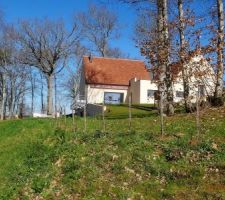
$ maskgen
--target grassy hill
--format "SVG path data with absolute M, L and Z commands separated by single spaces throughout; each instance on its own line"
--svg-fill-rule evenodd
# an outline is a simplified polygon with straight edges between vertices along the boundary
M 87 133 L 83 132 L 84 122 L 82 118 L 76 118 L 76 132 L 72 126 L 72 120 L 68 118 L 55 121 L 50 119 L 32 119 L 16 120 L 0 122 L 0 199 L 101 199 L 202 199 L 225 199 L 225 108 L 219 109 L 209 109 L 201 112 L 201 133 L 196 136 L 195 121 L 195 116 L 190 114 L 180 114 L 165 119 L 166 135 L 160 136 L 159 118 L 154 110 L 135 107 L 132 112 L 136 118 L 132 118 L 132 130 L 128 132 L 127 106 L 112 106 L 107 109 L 106 133 L 101 133 L 102 123 L 100 117 L 87 119 Z

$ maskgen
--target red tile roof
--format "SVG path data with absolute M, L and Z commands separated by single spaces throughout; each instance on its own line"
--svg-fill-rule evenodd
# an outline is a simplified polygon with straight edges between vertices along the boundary
M 83 64 L 85 75 L 85 79 L 86 83 L 93 84 L 119 85 L 128 86 L 129 82 L 132 78 L 136 78 L 142 80 L 150 80 L 149 72 L 147 72 L 147 70 L 143 61 L 135 60 L 124 59 L 110 58 L 96 57 L 92 57 L 90 60 L 88 56 L 84 56 L 83 59 Z

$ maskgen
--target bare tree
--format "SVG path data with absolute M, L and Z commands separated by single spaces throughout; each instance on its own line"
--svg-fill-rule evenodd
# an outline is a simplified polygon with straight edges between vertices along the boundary
M 157 27 L 159 23 L 157 25 L 158 12 L 150 8 L 143 10 L 139 15 L 138 20 L 136 26 L 136 36 L 135 40 L 141 50 L 142 55 L 146 57 L 149 63 L 150 67 L 154 67 L 154 74 L 158 74 L 156 77 L 160 74 L 162 75 L 166 72 L 165 78 L 160 81 L 161 85 L 165 83 L 165 91 L 164 96 L 166 101 L 162 102 L 166 105 L 167 114 L 169 114 L 168 108 L 170 108 L 172 104 L 172 86 L 171 67 L 174 67 L 175 64 L 179 64 L 182 74 L 183 75 L 179 78 L 183 78 L 185 107 L 187 112 L 195 111 L 193 105 L 191 102 L 191 97 L 189 93 L 190 88 L 189 84 L 190 80 L 189 80 L 192 75 L 187 69 L 190 59 L 190 55 L 193 56 L 194 48 L 200 48 L 199 41 L 202 31 L 203 27 L 196 26 L 196 21 L 201 22 L 202 20 L 200 17 L 195 15 L 194 11 L 190 9 L 192 0 L 185 1 L 185 11 L 183 8 L 183 0 L 172 1 L 168 0 L 168 7 L 170 16 L 170 20 L 167 19 L 167 30 L 161 32 L 165 32 L 167 36 L 162 38 L 159 31 Z M 162 61 L 164 62 L 168 60 L 166 70 L 160 67 Z M 163 42 L 164 38 L 167 38 L 167 43 Z M 205 48 L 206 52 L 208 52 L 209 48 Z M 167 55 L 170 59 L 165 59 Z M 168 51 L 163 53 L 161 50 Z M 167 48 L 163 46 L 166 44 Z M 166 20 L 160 20 L 163 22 Z M 167 98 L 169 93 L 169 99 Z
M 29 71 L 30 72 L 29 75 L 30 88 L 31 94 L 31 115 L 33 115 L 34 111 L 34 101 L 36 86 L 36 81 L 37 83 L 36 79 L 36 75 L 33 71 L 31 67 Z
M 5 117 L 5 109 L 6 103 L 5 105 L 6 99 L 6 92 L 5 77 L 5 73 L 3 72 L 0 73 L 1 87 L 1 115 L 0 113 L 1 117 L 1 119 L 2 121 Z
M 4 68 L 1 68 L 0 76 L 1 84 L 1 115 L 0 113 L 1 117 L 1 119 L 2 121 L 5 117 L 5 111 L 4 113 L 5 109 L 6 103 L 5 104 L 6 100 L 6 82 L 5 84 L 6 80 L 6 76 L 4 70 Z
M 18 32 L 18 38 L 21 49 L 20 61 L 24 64 L 31 66 L 38 67 L 45 76 L 47 80 L 48 93 L 47 96 L 47 113 L 52 115 L 53 93 L 53 78 L 54 74 L 59 73 L 62 69 L 67 59 L 71 55 L 73 47 L 78 44 L 80 35 L 78 29 L 76 25 L 74 25 L 70 33 L 66 29 L 62 21 L 51 21 L 47 19 L 41 19 L 43 20 L 25 21 L 20 22 Z
M 79 67 L 76 72 L 71 74 L 70 75 L 69 79 L 68 80 L 65 84 L 64 86 L 65 86 L 68 92 L 68 97 L 72 99 L 73 100 L 77 98 L 79 94 L 80 80 L 81 74 L 81 70 Z
M 168 21 L 167 0 L 158 0 L 157 2 L 158 16 L 157 20 L 158 36 L 158 42 L 159 42 L 157 59 L 158 61 L 158 67 L 160 70 L 160 77 L 159 90 L 163 92 L 163 96 L 165 96 L 166 107 L 166 111 L 167 115 L 173 115 L 174 113 L 173 100 L 173 93 L 172 82 L 171 71 L 169 63 L 169 38 L 168 25 Z
M 138 21 L 136 28 L 136 32 L 140 33 L 140 36 L 137 37 L 136 40 L 141 50 L 141 53 L 148 59 L 150 64 L 157 69 L 157 73 L 159 74 L 159 89 L 162 97 L 165 110 L 168 115 L 174 115 L 173 96 L 172 79 L 170 65 L 170 43 L 168 23 L 168 9 L 167 0 L 148 1 L 142 0 L 144 1 L 126 0 L 122 0 L 120 1 L 132 4 L 143 3 L 150 5 L 155 9 L 150 8 L 147 10 L 143 10 L 149 12 L 146 16 L 142 14 L 141 19 L 145 18 L 144 21 Z M 147 18 L 150 21 L 146 21 Z
M 2 109 L 2 113 L 3 119 L 6 115 L 10 118 L 13 118 L 14 115 L 18 113 L 18 107 L 22 97 L 23 96 L 30 90 L 30 87 L 28 87 L 28 77 L 29 73 L 28 69 L 23 66 L 18 66 L 15 64 L 9 64 L 11 65 L 7 65 L 5 70 L 4 73 L 5 78 L 4 79 L 4 90 L 5 96 L 4 101 L 4 105 Z
M 223 101 L 222 99 L 224 83 L 223 84 L 224 68 L 224 57 L 223 53 L 224 45 L 224 13 L 223 4 L 223 0 L 217 0 L 217 5 L 218 23 L 218 30 L 217 49 L 217 70 L 216 85 L 214 97 L 215 99 L 215 104 L 218 105 L 223 105 Z
M 117 16 L 111 11 L 104 6 L 89 5 L 88 11 L 86 12 L 82 12 L 77 15 L 76 18 L 79 22 L 82 29 L 85 37 L 91 44 L 94 48 L 93 50 L 100 54 L 103 57 L 117 57 L 121 55 L 120 50 L 117 48 L 112 48 L 109 43 L 111 40 L 116 39 L 119 37 L 119 28 Z
M 142 55 L 144 55 L 148 61 L 149 67 L 153 67 L 157 66 L 157 61 L 158 43 L 157 24 L 157 14 L 156 12 L 152 12 L 148 9 L 138 14 L 137 23 L 136 21 L 135 30 L 135 34 L 134 38 L 135 42 L 140 49 Z
M 44 74 L 40 73 L 40 90 L 41 104 L 41 113 L 43 114 L 45 111 L 44 96 L 44 82 L 43 78 L 44 80 L 43 75 Z
M 9 65 L 11 65 L 13 62 L 14 64 L 15 52 L 15 45 L 11 37 L 11 31 L 12 31 L 11 27 L 7 26 L 6 24 L 2 24 L 0 47 L 0 64 L 1 90 L 1 119 L 4 119 L 5 115 L 6 108 L 7 94 L 7 77 Z
M 189 81 L 187 73 L 187 71 L 185 68 L 186 64 L 185 66 L 185 33 L 184 35 L 185 27 L 185 22 L 183 6 L 183 0 L 178 0 L 177 5 L 178 3 L 179 23 L 178 27 L 180 39 L 180 61 L 182 65 L 182 77 L 183 81 L 184 95 L 184 100 L 186 112 L 190 112 L 191 110 L 191 103 L 189 99 Z
M 81 66 L 83 58 L 83 56 L 89 51 L 83 46 L 76 46 L 78 47 L 74 50 L 73 54 L 75 58 L 75 62 L 73 67 L 75 70 L 76 71 L 72 70 L 69 66 L 66 66 L 66 70 L 68 71 L 69 75 L 68 79 L 63 83 L 63 87 L 65 88 L 67 98 L 68 98 L 73 101 L 71 102 L 73 103 L 75 99 L 79 97 L 80 82 L 81 74 Z
M 5 68 L 7 64 L 8 58 L 8 50 L 7 50 L 3 39 L 2 41 L 0 53 L 0 62 L 1 68 L 0 67 L 1 88 L 1 120 L 3 120 L 5 116 L 5 112 L 3 111 L 5 111 L 6 101 L 6 79 Z

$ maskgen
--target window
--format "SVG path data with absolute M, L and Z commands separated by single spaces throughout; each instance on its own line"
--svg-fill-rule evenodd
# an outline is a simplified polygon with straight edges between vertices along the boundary
M 123 93 L 105 92 L 104 95 L 104 100 L 105 104 L 116 104 L 123 103 L 123 98 L 124 94 Z
M 155 92 L 158 90 L 147 90 L 147 97 L 149 98 L 153 98 L 155 94 Z
M 176 91 L 176 97 L 182 98 L 184 94 L 183 91 Z

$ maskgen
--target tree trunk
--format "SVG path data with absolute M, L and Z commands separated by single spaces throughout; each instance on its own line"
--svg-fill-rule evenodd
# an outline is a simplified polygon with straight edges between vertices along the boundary
M 44 75 L 40 74 L 41 78 L 41 113 L 44 114 L 44 96 L 43 89 L 44 91 L 43 80 L 43 76 Z
M 35 78 L 32 73 L 31 71 L 31 114 L 33 117 L 34 109 L 34 98 L 35 84 Z
M 72 109 L 72 120 L 73 132 L 75 133 L 76 132 L 75 121 L 75 111 L 76 110 Z
M 166 109 L 167 115 L 172 115 L 174 114 L 173 97 L 173 88 L 171 72 L 171 68 L 169 64 L 169 39 L 168 22 L 168 17 L 167 4 L 167 0 L 163 0 L 163 16 L 165 31 L 163 32 L 164 34 L 165 45 L 165 49 L 166 53 L 165 52 L 166 58 L 165 56 L 166 74 L 166 90 L 167 100 Z
M 47 86 L 48 90 L 47 97 L 47 113 L 48 115 L 52 115 L 52 110 L 53 96 L 53 92 L 52 94 L 53 89 L 52 85 L 53 81 L 53 76 L 51 75 L 53 74 L 47 76 Z
M 3 71 L 2 76 L 2 95 L 1 110 L 1 120 L 4 120 L 5 116 L 5 104 L 6 100 L 5 102 L 6 98 L 6 89 L 5 78 L 6 80 L 5 75 Z
M 13 89 L 11 84 L 10 93 L 10 100 L 8 105 L 9 111 L 9 118 L 12 119 L 13 118 L 13 114 L 14 100 L 14 94 Z
M 57 84 L 56 73 L 54 76 L 54 80 L 55 94 L 55 118 L 57 118 Z
M 24 97 L 22 93 L 22 99 L 20 104 L 19 105 L 19 118 L 21 118 L 21 120 L 24 116 L 25 107 L 24 102 Z
M 185 108 L 186 112 L 191 112 L 191 103 L 189 99 L 189 82 L 187 73 L 187 69 L 185 67 L 185 43 L 184 26 L 184 19 L 183 4 L 183 0 L 178 0 L 178 4 L 179 20 L 179 26 L 180 44 L 180 58 L 182 65 L 182 74 L 183 84 L 184 96 Z
M 34 89 L 32 86 L 31 96 L 32 94 L 31 101 L 31 114 L 33 117 L 34 109 Z
M 15 86 L 13 78 L 10 76 L 10 98 L 8 102 L 9 114 L 9 118 L 11 119 L 13 118 L 14 110 L 15 92 L 14 94 L 15 88 Z
M 160 74 L 160 78 L 159 89 L 161 93 L 162 91 L 163 103 L 165 100 L 166 104 L 166 111 L 167 115 L 173 115 L 174 113 L 173 100 L 173 95 L 172 80 L 170 67 L 169 62 L 169 42 L 168 23 L 167 0 L 157 0 L 158 16 L 157 24 L 158 28 L 158 45 L 159 43 L 158 50 L 158 61 Z
M 161 128 L 161 134 L 163 134 L 163 108 L 162 110 L 164 103 L 164 95 L 165 89 L 164 84 L 166 69 L 166 67 L 162 61 L 163 49 L 163 37 L 162 33 L 163 29 L 162 9 L 162 4 L 161 0 L 157 0 L 157 7 L 158 11 L 157 22 L 158 42 L 159 43 L 158 48 L 158 68 L 159 68 L 158 71 L 160 72 L 159 83 L 158 89 L 160 93 L 160 102 L 159 104 L 160 108 L 159 112 L 160 110 Z
M 218 105 L 223 105 L 223 101 L 222 97 L 223 93 L 223 77 L 224 73 L 223 58 L 224 39 L 224 20 L 223 1 L 221 0 L 217 0 L 218 16 L 218 33 L 217 52 L 217 77 L 216 81 L 215 96 L 214 94 L 215 100 L 215 105 L 220 106 Z

